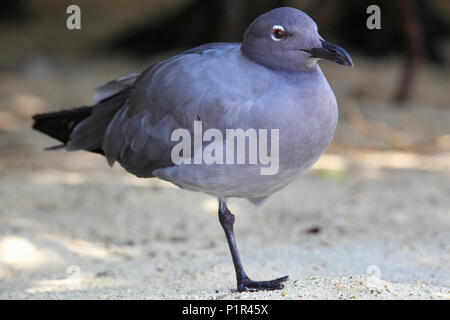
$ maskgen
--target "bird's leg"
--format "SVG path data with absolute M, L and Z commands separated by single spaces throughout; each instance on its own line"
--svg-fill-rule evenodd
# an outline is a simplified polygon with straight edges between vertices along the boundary
M 229 211 L 224 200 L 219 200 L 219 220 L 226 236 L 231 253 L 237 280 L 237 292 L 248 291 L 271 290 L 278 290 L 284 287 L 282 283 L 288 279 L 288 276 L 269 281 L 254 281 L 249 278 L 245 272 L 241 263 L 240 258 L 236 244 L 233 227 L 235 219 L 234 215 Z

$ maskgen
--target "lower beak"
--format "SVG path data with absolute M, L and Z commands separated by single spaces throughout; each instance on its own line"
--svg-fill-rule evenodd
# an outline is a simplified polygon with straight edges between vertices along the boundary
M 334 62 L 338 64 L 349 66 L 353 67 L 353 62 L 349 54 L 344 49 L 340 47 L 325 41 L 321 41 L 322 47 L 317 48 L 313 48 L 309 50 L 303 50 L 311 55 L 309 57 L 317 58 L 326 59 Z

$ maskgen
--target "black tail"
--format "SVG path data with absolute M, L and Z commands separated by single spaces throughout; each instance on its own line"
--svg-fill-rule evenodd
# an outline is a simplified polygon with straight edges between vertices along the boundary
M 89 117 L 92 113 L 94 107 L 81 107 L 77 108 L 49 113 L 33 115 L 34 124 L 33 122 L 33 129 L 41 132 L 62 142 L 64 144 L 56 147 L 63 147 L 68 141 L 73 130 L 77 124 Z M 97 153 L 104 154 L 103 150 L 98 149 L 96 150 L 87 150 Z M 52 147 L 47 149 L 53 149 Z
M 80 107 L 68 110 L 37 115 L 33 116 L 34 123 L 32 128 L 62 142 L 62 145 L 53 147 L 47 149 L 55 149 L 66 146 L 68 150 L 84 150 L 97 153 L 104 155 L 104 151 L 102 149 L 103 139 L 109 124 L 131 94 L 133 87 L 129 87 L 118 92 L 114 92 L 93 106 Z M 110 89 L 107 83 L 106 89 Z M 117 81 L 110 84 L 115 85 Z
M 77 124 L 92 114 L 92 107 L 82 107 L 73 109 L 55 112 L 42 114 L 38 114 L 33 117 L 34 123 L 32 128 L 36 130 L 46 134 L 60 141 L 65 144 L 69 140 L 71 132 Z

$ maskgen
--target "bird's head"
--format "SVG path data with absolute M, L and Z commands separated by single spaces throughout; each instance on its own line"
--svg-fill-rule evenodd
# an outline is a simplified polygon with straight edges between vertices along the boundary
M 297 9 L 286 7 L 274 9 L 256 18 L 247 29 L 244 35 L 242 45 L 242 52 L 250 59 L 258 63 L 274 69 L 295 70 L 306 70 L 314 68 L 318 60 L 322 59 L 326 59 L 342 65 L 353 66 L 352 60 L 349 54 L 342 48 L 327 42 L 319 35 L 316 23 L 305 13 Z

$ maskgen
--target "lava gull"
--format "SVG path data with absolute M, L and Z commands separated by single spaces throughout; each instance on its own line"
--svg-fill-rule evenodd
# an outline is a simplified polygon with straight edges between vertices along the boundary
M 129 75 L 110 82 L 98 89 L 94 97 L 95 105 L 34 116 L 33 128 L 59 140 L 62 144 L 48 149 L 85 150 L 104 155 L 111 167 L 116 161 L 130 173 L 143 178 L 160 178 L 187 190 L 200 191 L 218 198 L 218 217 L 229 245 L 236 274 L 238 291 L 276 290 L 282 288 L 288 276 L 269 281 L 254 281 L 247 276 L 241 263 L 235 240 L 233 228 L 235 218 L 227 207 L 227 199 L 232 197 L 245 198 L 257 205 L 264 203 L 271 195 L 291 182 L 315 163 L 331 142 L 338 121 L 338 110 L 335 96 L 317 63 L 321 58 L 352 67 L 353 61 L 345 50 L 324 40 L 319 34 L 316 23 L 306 14 L 294 8 L 283 7 L 274 9 L 256 18 L 244 33 L 242 43 L 210 43 L 191 49 L 154 64 L 142 72 Z

